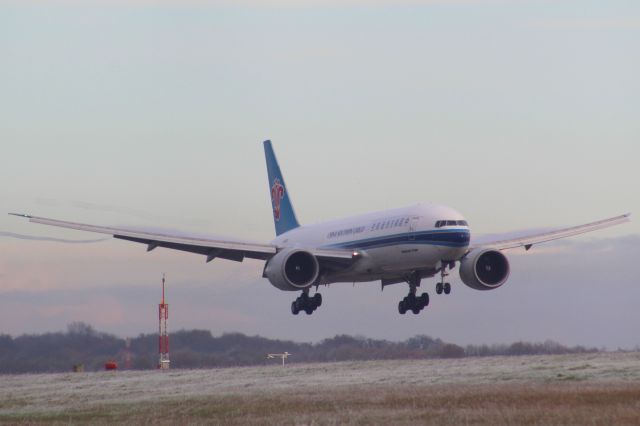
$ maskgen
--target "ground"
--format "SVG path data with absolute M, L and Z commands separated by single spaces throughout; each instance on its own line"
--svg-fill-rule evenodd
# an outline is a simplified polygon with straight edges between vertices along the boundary
M 469 358 L 450 360 L 413 360 L 296 364 L 266 366 L 201 370 L 133 371 L 17 375 L 0 375 L 0 423 L 59 424 L 81 423 L 224 424 L 343 424 L 530 425 L 640 425 L 640 353 L 599 353 L 576 355 Z

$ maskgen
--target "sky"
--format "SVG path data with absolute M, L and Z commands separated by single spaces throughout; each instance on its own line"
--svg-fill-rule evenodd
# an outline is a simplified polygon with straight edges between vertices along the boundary
M 397 302 L 406 294 L 406 285 L 389 286 L 381 294 L 379 283 L 337 284 L 321 291 L 325 302 L 312 316 L 292 317 L 288 308 L 295 295 L 277 290 L 261 277 L 262 261 L 205 263 L 202 256 L 159 249 L 147 254 L 144 246 L 120 241 L 95 241 L 100 235 L 44 227 L 4 214 L 13 211 L 95 224 L 162 227 L 268 241 L 275 236 L 261 141 L 271 138 L 300 222 L 309 223 L 426 201 L 448 204 L 464 214 L 475 234 L 578 224 L 628 212 L 640 212 L 638 159 L 640 155 L 640 3 L 633 1 L 458 0 L 452 1 L 189 0 L 53 0 L 46 2 L 4 0 L 0 10 L 0 333 L 17 334 L 63 330 L 71 321 L 85 321 L 102 330 L 123 336 L 155 331 L 161 274 L 167 272 L 171 329 L 194 328 L 314 341 L 342 333 L 397 340 L 424 333 L 460 344 L 554 339 L 562 343 L 612 348 L 638 346 L 640 286 L 635 274 L 640 227 L 637 221 L 575 239 L 507 253 L 513 267 L 510 279 L 501 289 L 482 293 L 468 288 L 454 275 L 452 296 L 435 296 L 431 279 L 422 284 L 433 296 L 431 305 L 416 317 L 397 315 Z

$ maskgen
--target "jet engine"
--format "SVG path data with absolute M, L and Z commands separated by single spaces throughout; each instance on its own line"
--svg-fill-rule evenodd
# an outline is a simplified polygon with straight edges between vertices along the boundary
M 500 251 L 492 249 L 480 249 L 472 251 L 465 257 L 461 261 L 459 272 L 461 279 L 467 286 L 477 290 L 491 290 L 500 287 L 507 279 L 509 275 L 510 269 L 508 260 Z
M 285 249 L 277 254 L 268 261 L 265 267 L 263 276 L 267 278 L 273 286 L 285 291 L 295 291 L 304 289 L 310 286 L 317 280 L 320 268 L 317 258 L 310 252 L 298 249 Z

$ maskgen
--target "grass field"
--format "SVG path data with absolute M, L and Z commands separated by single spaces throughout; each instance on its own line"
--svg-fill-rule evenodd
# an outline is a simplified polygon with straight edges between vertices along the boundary
M 256 367 L 201 370 L 77 373 L 0 376 L 0 423 L 59 424 L 80 423 L 227 424 L 402 424 L 483 425 L 543 424 L 550 425 L 640 425 L 640 353 L 615 354 L 472 358 L 449 360 L 381 361 Z

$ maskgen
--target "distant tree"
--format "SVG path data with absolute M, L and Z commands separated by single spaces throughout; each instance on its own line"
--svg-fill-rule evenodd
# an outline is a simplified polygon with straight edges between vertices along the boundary
M 469 345 L 465 348 L 423 335 L 418 335 L 401 342 L 371 339 L 361 336 L 337 335 L 314 344 L 264 338 L 259 336 L 248 336 L 241 333 L 228 333 L 215 337 L 207 330 L 181 330 L 171 333 L 171 365 L 175 368 L 199 368 L 266 364 L 266 353 L 289 351 L 293 355 L 288 362 L 316 362 L 383 359 L 457 358 L 465 356 L 517 355 L 594 352 L 598 349 L 577 346 L 570 349 L 550 340 L 540 343 L 516 342 L 510 345 Z M 98 332 L 90 325 L 82 322 L 75 322 L 67 325 L 67 332 L 49 333 L 38 335 L 23 335 L 15 337 L 0 334 L 0 373 L 69 371 L 73 364 L 84 364 L 87 371 L 102 369 L 107 359 L 121 359 L 125 345 L 125 340 L 109 334 Z M 129 350 L 132 357 L 132 367 L 136 369 L 148 369 L 157 367 L 158 333 L 142 334 L 131 339 Z
M 432 346 L 443 344 L 439 339 L 434 339 L 428 336 L 424 335 L 417 335 L 408 339 L 406 342 L 407 347 L 414 349 L 426 350 Z
M 465 352 L 464 348 L 454 344 L 444 344 L 440 351 L 440 357 L 445 358 L 461 358 L 465 356 Z
M 77 321 L 79 322 L 73 322 L 67 325 L 67 330 L 68 334 L 77 335 L 96 335 L 96 333 L 92 326 L 83 322 Z
M 519 341 L 521 342 L 516 342 L 510 345 L 508 349 L 508 355 L 523 355 L 532 354 L 534 353 L 532 345 L 528 343 L 523 342 Z

